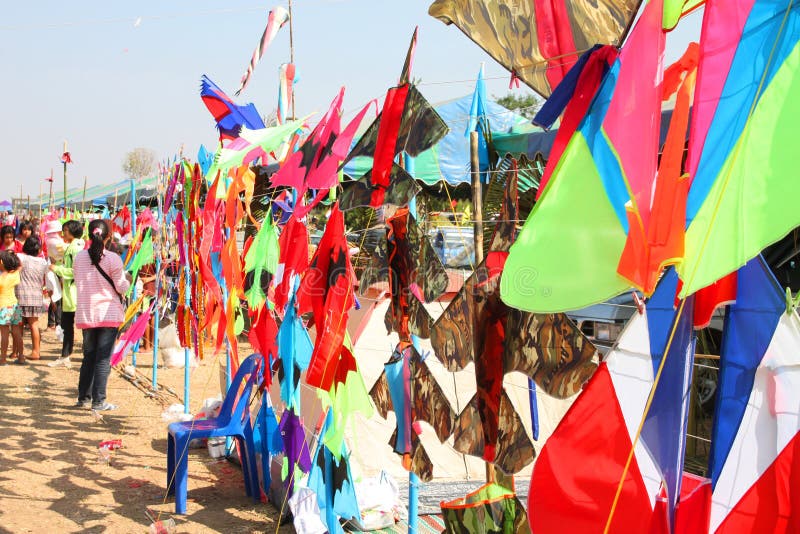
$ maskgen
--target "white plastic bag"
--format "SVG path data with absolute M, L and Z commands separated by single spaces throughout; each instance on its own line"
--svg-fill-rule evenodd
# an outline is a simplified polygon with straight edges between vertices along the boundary
M 62 290 L 60 281 L 58 277 L 52 271 L 48 271 L 45 278 L 46 288 L 51 294 L 50 298 L 51 302 L 55 303 L 62 299 Z
M 317 500 L 317 497 L 314 491 L 306 487 L 295 485 L 294 491 L 293 495 L 289 498 L 288 503 L 293 516 L 293 522 L 296 532 L 307 534 L 326 534 L 328 531 L 320 516 L 320 511 Z
M 169 368 L 183 368 L 185 365 L 185 350 L 180 346 L 180 342 L 176 328 L 175 323 L 171 323 L 163 328 L 159 328 L 159 353 L 163 366 Z M 197 367 L 196 358 L 190 354 L 190 367 Z

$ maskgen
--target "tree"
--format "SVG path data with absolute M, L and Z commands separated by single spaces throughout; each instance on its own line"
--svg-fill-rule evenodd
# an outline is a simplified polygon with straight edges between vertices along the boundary
M 155 171 L 157 162 L 157 154 L 151 149 L 138 147 L 134 149 L 126 154 L 122 163 L 122 168 L 126 175 L 131 179 L 139 180 L 148 176 Z
M 518 95 L 514 93 L 509 93 L 504 96 L 500 97 L 493 95 L 496 103 L 508 109 L 516 112 L 528 119 L 533 119 L 543 102 L 539 96 L 533 93 L 522 95 Z

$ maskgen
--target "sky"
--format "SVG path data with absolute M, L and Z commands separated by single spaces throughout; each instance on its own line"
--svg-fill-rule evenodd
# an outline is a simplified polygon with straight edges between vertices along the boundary
M 153 149 L 161 159 L 173 157 L 183 146 L 184 154 L 194 158 L 201 143 L 213 150 L 218 139 L 213 120 L 199 97 L 199 76 L 206 74 L 232 96 L 262 34 L 269 9 L 279 4 L 245 0 L 216 1 L 206 0 L 141 0 L 134 2 L 39 0 L 32 2 L 18 2 L 0 24 L 0 68 L 5 82 L 0 86 L 5 124 L 0 130 L 0 157 L 4 163 L 0 199 L 47 193 L 49 184 L 44 180 L 54 169 L 56 192 L 62 189 L 61 153 L 65 139 L 74 163 L 68 167 L 68 188 L 112 183 L 125 178 L 121 164 L 126 153 L 139 146 Z M 488 95 L 502 96 L 508 93 L 509 74 L 454 26 L 446 26 L 426 13 L 432 0 L 293 0 L 293 42 L 299 82 L 296 86 L 296 115 L 325 111 L 340 87 L 345 86 L 345 113 L 353 113 L 374 97 L 381 103 L 386 89 L 397 83 L 413 29 L 419 25 L 419 38 L 412 74 L 425 98 L 434 103 L 471 94 L 481 62 L 485 62 Z M 289 61 L 289 30 L 285 26 L 258 65 L 238 103 L 254 102 L 262 115 L 269 115 L 276 106 L 278 65 Z M 698 38 L 701 15 L 693 13 L 670 37 L 665 60 L 677 59 L 690 39 Z M 514 93 L 521 95 L 531 93 L 524 85 Z

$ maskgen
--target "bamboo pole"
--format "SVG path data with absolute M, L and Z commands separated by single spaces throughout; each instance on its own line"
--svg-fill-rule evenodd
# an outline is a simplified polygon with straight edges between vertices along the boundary
M 292 0 L 288 0 L 289 24 L 290 52 L 290 63 L 294 65 L 294 58 L 293 35 L 293 21 Z M 292 89 L 291 100 L 291 105 L 292 119 L 290 120 L 295 120 L 296 116 L 295 113 L 295 97 L 294 92 Z
M 65 140 L 63 145 L 63 149 L 62 159 L 64 159 L 63 164 L 63 197 L 64 211 L 65 217 L 67 212 L 67 163 L 66 158 L 63 157 L 67 152 L 67 141 Z
M 53 193 L 54 173 L 53 168 L 51 168 L 50 178 L 49 199 L 48 207 L 51 212 L 53 208 Z
M 85 175 L 84 180 L 83 194 L 82 201 L 81 210 L 81 214 L 85 213 L 86 192 L 87 188 L 87 178 Z

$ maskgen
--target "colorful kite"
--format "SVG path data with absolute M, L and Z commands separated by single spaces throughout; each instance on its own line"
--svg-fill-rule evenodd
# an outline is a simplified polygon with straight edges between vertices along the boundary
M 560 398 L 566 398 L 579 392 L 582 385 L 594 372 L 596 349 L 564 314 L 540 315 L 509 309 L 501 300 L 497 290 L 501 271 L 517 232 L 515 222 L 518 218 L 516 163 L 505 174 L 495 176 L 494 180 L 505 180 L 505 193 L 497 224 L 485 260 L 479 265 L 447 308 L 433 325 L 431 339 L 435 354 L 450 371 L 462 370 L 474 360 L 477 394 L 456 420 L 455 447 L 461 452 L 482 457 L 489 462 L 494 462 L 506 473 L 516 473 L 535 458 L 533 446 L 518 415 L 503 390 L 503 378 L 506 373 L 520 371 L 532 378 L 547 394 Z
M 345 237 L 344 217 L 338 205 L 334 205 L 325 229 L 310 266 L 311 271 L 302 279 L 298 292 L 298 309 L 300 313 L 313 312 L 313 318 L 316 329 L 316 340 L 306 377 L 308 385 L 330 392 L 335 382 L 344 382 L 349 371 L 357 369 L 356 362 L 350 350 L 344 346 L 348 315 L 355 302 L 353 287 L 355 276 L 349 254 L 349 246 Z
M 494 0 L 490 2 L 475 0 L 435 0 L 429 8 L 429 14 L 447 24 L 454 24 L 493 58 L 538 93 L 547 98 L 581 54 L 597 43 L 620 46 L 639 8 L 641 0 L 556 0 L 552 1 L 534 0 Z M 659 12 L 659 25 L 663 15 Z
M 261 129 L 266 127 L 260 115 L 253 104 L 238 105 L 213 82 L 205 75 L 201 76 L 201 98 L 216 122 L 217 128 L 220 133 L 220 142 L 224 139 L 232 140 L 238 137 L 241 131 L 245 127 L 251 130 Z
M 448 275 L 431 244 L 407 208 L 401 208 L 386 220 L 386 230 L 378 229 L 379 235 L 376 239 L 365 240 L 365 249 L 374 260 L 361 275 L 360 292 L 366 294 L 370 286 L 388 281 L 391 303 L 385 318 L 386 330 L 398 332 L 402 341 L 409 341 L 411 333 L 422 338 L 430 337 L 431 318 L 421 302 L 432 302 L 446 290 L 448 285 Z
M 355 487 L 349 465 L 349 454 L 344 446 L 335 454 L 320 440 L 313 461 L 307 484 L 316 494 L 318 506 L 322 513 L 321 517 L 331 534 L 345 534 L 340 523 L 340 518 L 345 520 L 352 519 L 358 520 L 361 516 L 355 491 Z M 333 423 L 331 411 L 329 411 L 322 429 L 323 434 Z
M 736 303 L 728 308 L 723 335 L 716 406 L 710 453 L 710 475 L 713 492 L 711 497 L 710 532 L 793 532 L 800 522 L 798 475 L 800 471 L 800 346 L 800 318 L 794 308 L 787 310 L 785 294 L 761 257 L 749 262 L 738 271 L 738 293 Z
M 267 24 L 258 45 L 254 51 L 246 71 L 242 77 L 240 84 L 234 95 L 237 96 L 244 90 L 248 83 L 257 64 L 277 35 L 278 31 L 289 21 L 289 13 L 281 6 L 277 6 L 269 12 Z
M 244 127 L 238 137 L 224 147 L 220 146 L 214 156 L 213 162 L 205 176 L 209 183 L 213 181 L 219 171 L 225 172 L 229 169 L 249 164 L 259 158 L 264 158 L 270 153 L 275 151 L 298 131 L 302 127 L 306 118 L 275 127 L 270 127 L 257 130 L 250 130 Z
M 654 0 L 648 3 L 620 56 L 606 75 L 585 117 L 565 149 L 551 178 L 511 249 L 501 282 L 501 296 L 506 304 L 526 311 L 547 313 L 574 310 L 603 301 L 624 292 L 633 283 L 616 273 L 626 241 L 629 227 L 628 208 L 637 214 L 644 228 L 649 227 L 648 210 L 652 185 L 656 177 L 661 109 L 661 91 L 654 89 L 654 80 L 660 80 L 665 35 L 661 27 L 662 0 Z
M 244 293 L 247 299 L 248 305 L 251 310 L 259 310 L 265 303 L 273 275 L 277 272 L 278 261 L 280 252 L 276 227 L 268 217 L 262 224 L 260 229 L 250 245 L 244 259 L 244 270 L 245 274 L 244 287 Z
M 402 151 L 414 157 L 430 148 L 446 135 L 449 129 L 433 108 L 410 81 L 410 72 L 418 31 L 414 31 L 398 86 L 390 89 L 387 93 L 381 113 L 370 126 L 351 151 L 345 162 L 359 156 L 369 156 L 373 158 L 373 169 L 344 191 L 341 201 L 342 210 L 347 210 L 361 206 L 377 207 L 383 204 L 405 205 L 419 191 L 412 177 L 393 161 Z
M 416 349 L 409 342 L 401 342 L 395 349 L 390 359 L 384 366 L 384 371 L 370 390 L 370 394 L 380 415 L 386 420 L 389 411 L 395 411 L 397 426 L 390 440 L 390 444 L 395 452 L 403 457 L 403 466 L 414 473 L 424 481 L 430 481 L 433 476 L 433 465 L 418 437 L 417 423 L 424 420 L 432 426 L 438 438 L 442 443 L 452 434 L 455 415 L 445 395 Z
M 685 261 L 677 267 L 684 283 L 681 296 L 691 294 L 736 270 L 800 224 L 800 213 L 793 202 L 800 194 L 800 184 L 795 178 L 795 145 L 792 141 L 796 119 L 800 114 L 800 101 L 797 97 L 800 86 L 800 11 L 792 0 L 767 2 L 749 0 L 745 2 L 708 1 L 705 8 L 695 104 L 692 112 L 687 170 L 692 179 L 686 207 Z
M 674 512 L 680 490 L 689 399 L 689 391 L 694 352 L 691 299 L 676 310 L 674 306 L 678 280 L 674 271 L 669 271 L 641 313 L 635 313 L 614 348 L 605 359 L 540 452 L 531 482 L 528 511 L 532 530 L 537 533 L 586 532 L 602 532 L 610 519 L 609 532 L 671 531 L 675 524 Z M 654 516 L 654 503 L 661 494 L 668 504 L 663 516 Z M 652 387 L 656 392 L 645 416 L 645 409 Z M 575 499 L 576 492 L 591 495 L 591 499 Z M 663 358 L 665 362 L 657 384 L 656 379 Z M 612 505 L 623 481 L 617 505 Z M 644 416 L 640 438 L 634 443 Z M 667 525 L 656 525 L 666 519 Z
M 330 106 L 328 111 L 298 150 L 291 154 L 271 179 L 272 186 L 290 186 L 297 190 L 297 201 L 294 207 L 295 214 L 300 220 L 323 199 L 328 190 L 338 185 L 338 168 L 345 157 L 358 127 L 367 111 L 372 103 L 368 103 L 347 126 L 344 131 L 340 131 L 340 125 L 344 87 L 342 87 Z M 321 190 L 312 202 L 307 205 L 301 202 L 309 189 Z

